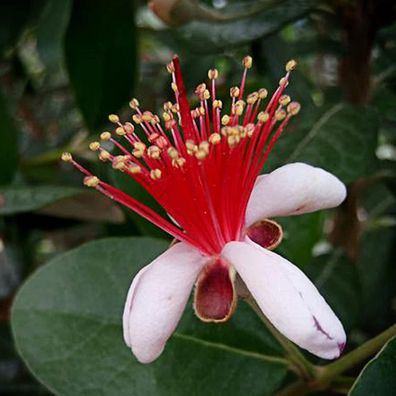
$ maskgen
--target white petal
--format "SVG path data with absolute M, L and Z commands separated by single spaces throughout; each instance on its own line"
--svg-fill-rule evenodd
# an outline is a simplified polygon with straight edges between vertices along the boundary
M 252 242 L 229 242 L 221 252 L 233 265 L 243 280 L 262 311 L 270 321 L 281 333 L 301 347 L 320 357 L 327 359 L 333 359 L 338 357 L 342 351 L 346 340 L 346 336 L 341 323 L 313 284 L 298 268 L 280 256 L 257 245 Z
M 157 358 L 162 352 L 166 342 L 175 329 L 183 312 L 195 281 L 200 271 L 209 259 L 202 255 L 196 250 L 181 241 L 170 248 L 150 264 L 143 268 L 135 277 L 130 287 L 126 301 L 123 317 L 124 340 L 139 361 L 143 363 L 149 363 Z
M 335 176 L 325 170 L 302 163 L 293 163 L 285 165 L 266 175 L 259 176 L 257 180 L 249 201 L 246 214 L 246 223 L 247 227 L 256 221 L 266 218 L 307 213 L 322 209 L 338 206 L 346 198 L 346 189 L 344 184 Z

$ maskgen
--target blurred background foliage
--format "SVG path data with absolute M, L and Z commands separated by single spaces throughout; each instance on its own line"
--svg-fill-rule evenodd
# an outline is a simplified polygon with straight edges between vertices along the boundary
M 242 57 L 248 53 L 255 59 L 248 83 L 248 91 L 264 86 L 273 91 L 282 75 L 286 61 L 294 57 L 299 64 L 288 90 L 292 97 L 302 103 L 302 110 L 280 140 L 265 166 L 266 172 L 286 162 L 303 161 L 326 168 L 348 184 L 349 197 L 338 210 L 279 220 L 285 231 L 285 239 L 278 251 L 305 269 L 337 312 L 349 333 L 349 348 L 353 348 L 395 322 L 396 313 L 394 252 L 395 248 L 396 72 L 396 4 L 389 0 L 237 0 L 153 0 L 150 10 L 145 1 L 117 0 L 1 0 L 0 5 L 0 349 L 0 394 L 47 394 L 46 390 L 32 378 L 16 353 L 10 330 L 10 308 L 16 291 L 25 278 L 48 260 L 87 241 L 108 236 L 166 236 L 145 221 L 95 193 L 82 188 L 80 175 L 59 161 L 60 152 L 70 151 L 96 172 L 152 206 L 144 191 L 99 163 L 87 146 L 92 137 L 109 127 L 107 115 L 116 111 L 124 120 L 131 116 L 127 105 L 132 95 L 138 97 L 144 108 L 159 111 L 163 102 L 173 97 L 165 66 L 175 52 L 180 55 L 187 85 L 191 93 L 199 82 L 206 81 L 207 70 L 215 65 L 220 71 L 219 94 L 227 104 L 227 88 L 239 81 Z

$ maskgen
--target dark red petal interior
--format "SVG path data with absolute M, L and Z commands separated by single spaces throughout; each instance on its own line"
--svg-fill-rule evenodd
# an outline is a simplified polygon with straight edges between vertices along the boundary
M 236 298 L 233 281 L 232 270 L 226 262 L 220 259 L 216 259 L 205 267 L 201 273 L 198 279 L 195 290 L 195 296 L 194 307 L 197 315 L 202 321 L 217 322 L 226 321 L 234 311 L 236 303 Z
M 281 241 L 283 237 L 283 231 L 280 225 L 272 220 L 266 219 L 257 222 L 250 226 L 247 230 L 247 235 L 251 240 L 264 248 L 271 250 L 277 247 Z

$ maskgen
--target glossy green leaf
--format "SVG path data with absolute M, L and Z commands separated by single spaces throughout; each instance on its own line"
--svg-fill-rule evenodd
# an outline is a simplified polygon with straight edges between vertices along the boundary
M 241 15 L 241 17 L 228 21 L 210 21 L 196 20 L 176 30 L 177 37 L 185 40 L 189 50 L 201 53 L 217 53 L 222 52 L 226 49 L 240 46 L 258 38 L 268 36 L 275 33 L 291 22 L 302 18 L 307 15 L 311 9 L 314 2 L 307 0 L 284 0 L 264 3 L 261 11 L 249 16 L 246 16 L 249 6 L 245 3 L 241 3 L 220 11 L 224 15 Z
M 286 376 L 286 368 L 281 362 L 273 361 L 273 356 L 279 353 L 279 348 L 252 311 L 241 303 L 236 314 L 226 325 L 210 325 L 199 322 L 192 313 L 191 304 L 187 308 L 184 317 L 175 334 L 167 345 L 163 354 L 155 363 L 148 365 L 138 364 L 122 340 L 121 317 L 126 293 L 134 274 L 168 246 L 163 241 L 146 238 L 115 238 L 92 242 L 55 259 L 34 274 L 18 293 L 13 307 L 12 324 L 17 348 L 30 369 L 40 380 L 55 393 L 63 396 L 96 395 L 170 395 L 174 396 L 187 394 L 272 395 Z
M 14 121 L 11 116 L 5 99 L 0 90 L 0 134 L 1 138 L 0 151 L 0 165 L 1 169 L 0 174 L 0 185 L 8 183 L 12 181 L 18 162 L 18 131 L 15 126 Z
M 320 110 L 318 117 L 318 110 L 302 110 L 296 118 L 292 120 L 289 126 L 272 151 L 265 166 L 265 171 L 270 170 L 287 163 L 302 161 L 326 169 L 341 178 L 347 184 L 355 179 L 369 174 L 375 169 L 376 163 L 375 151 L 377 146 L 378 130 L 378 118 L 376 113 L 373 109 L 343 104 L 338 104 L 326 111 Z
M 78 194 L 84 191 L 83 189 L 68 187 L 46 186 L 37 186 L 33 187 L 21 186 L 16 187 L 0 188 L 0 215 L 6 215 L 37 210 L 51 203 L 70 196 Z
M 103 126 L 106 122 L 108 114 L 117 112 L 121 106 L 127 104 L 133 88 L 136 72 L 136 61 L 137 43 L 134 22 L 133 2 L 126 0 L 111 2 L 104 0 L 80 0 L 73 3 L 71 18 L 65 37 L 65 53 L 66 63 L 72 85 L 74 89 L 77 101 L 88 126 L 93 129 Z
M 350 396 L 377 396 L 396 395 L 396 338 L 394 338 L 389 341 L 375 357 L 365 366 L 348 394 Z
M 72 4 L 72 0 L 65 0 L 61 1 L 55 0 L 47 0 L 39 19 L 36 35 L 37 39 L 37 46 L 41 59 L 47 67 L 57 66 L 59 65 L 63 55 L 63 45 L 64 35 L 69 21 Z

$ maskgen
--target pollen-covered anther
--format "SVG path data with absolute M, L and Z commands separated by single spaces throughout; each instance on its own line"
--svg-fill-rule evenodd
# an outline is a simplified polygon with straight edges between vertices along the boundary
M 144 122 L 151 122 L 153 118 L 153 114 L 151 112 L 147 111 L 146 111 L 142 114 L 141 119 Z
M 100 143 L 96 141 L 93 142 L 92 141 L 89 145 L 89 149 L 92 151 L 96 151 L 99 150 L 100 146 Z
M 169 147 L 167 150 L 167 152 L 169 156 L 171 159 L 175 159 L 179 158 L 179 154 L 178 150 L 174 147 Z
M 172 115 L 171 114 L 167 112 L 163 112 L 162 117 L 165 122 L 167 122 L 171 120 L 172 119 Z
M 287 114 L 285 110 L 281 109 L 275 112 L 275 116 L 276 120 L 280 121 L 284 119 L 285 118 Z
M 135 98 L 133 98 L 129 103 L 129 107 L 134 110 L 136 110 L 139 106 L 139 101 Z
M 255 125 L 251 123 L 250 123 L 245 126 L 245 128 L 246 134 L 249 138 L 253 136 L 255 128 Z
M 155 141 L 159 136 L 159 134 L 157 133 L 153 133 L 149 135 L 148 138 L 148 139 L 150 143 L 154 143 Z
M 186 140 L 185 144 L 187 151 L 187 153 L 190 155 L 194 155 L 198 150 L 198 146 L 193 142 L 195 141 L 190 140 Z
M 141 115 L 135 114 L 132 117 L 132 119 L 135 123 L 139 125 L 140 123 L 141 125 L 142 119 Z
M 202 83 L 198 85 L 195 90 L 195 94 L 199 97 L 201 97 L 206 89 L 206 84 L 204 83 Z
M 151 145 L 153 146 L 149 146 L 147 150 L 147 154 L 150 158 L 155 159 L 159 159 L 161 154 L 161 151 L 159 147 L 155 145 Z
M 124 156 L 120 155 L 115 157 L 114 158 L 112 162 L 112 167 L 117 170 L 124 171 L 126 168 L 126 163 L 128 160 L 128 158 Z
M 100 181 L 96 176 L 86 176 L 84 179 L 83 183 L 87 186 L 93 188 L 97 187 Z
M 269 114 L 266 112 L 260 112 L 257 117 L 258 121 L 263 123 L 267 122 L 269 118 Z
M 137 158 L 139 158 L 143 157 L 144 153 L 146 149 L 146 145 L 144 143 L 140 142 L 136 142 L 132 145 L 134 146 L 133 155 Z
M 289 72 L 295 70 L 296 66 L 297 66 L 297 62 L 293 59 L 288 61 L 285 67 L 286 71 Z
M 227 142 L 230 147 L 233 147 L 237 145 L 240 141 L 240 135 L 229 135 L 227 138 Z
M 158 115 L 154 114 L 156 115 L 153 115 L 151 122 L 151 124 L 155 125 L 160 123 L 160 119 Z
M 217 79 L 219 74 L 217 69 L 210 69 L 208 72 L 208 78 L 211 80 Z
M 201 143 L 200 141 L 198 148 L 200 149 L 198 150 L 203 150 L 207 152 L 208 154 L 209 150 L 209 142 L 207 141 L 202 141 Z
M 279 82 L 279 85 L 282 86 L 283 86 L 287 87 L 289 83 L 287 79 L 284 77 L 282 77 Z
M 235 114 L 239 116 L 242 115 L 243 112 L 245 107 L 245 102 L 243 100 L 239 100 L 235 103 L 234 110 Z
M 109 152 L 105 150 L 101 150 L 101 151 L 98 156 L 101 161 L 105 161 L 109 160 L 110 156 L 110 153 Z
M 282 95 L 279 99 L 279 104 L 283 106 L 285 106 L 289 104 L 291 100 L 290 96 L 286 95 Z
M 123 127 L 126 133 L 129 134 L 133 133 L 135 128 L 130 122 L 126 122 Z
M 141 173 L 141 167 L 139 165 L 133 164 L 128 167 L 128 171 L 133 174 L 137 174 Z
M 102 132 L 100 135 L 100 139 L 104 141 L 107 141 L 111 139 L 111 133 L 106 131 L 107 132 Z
M 157 168 L 158 169 L 154 169 L 150 171 L 150 175 L 151 179 L 156 180 L 160 179 L 162 174 L 161 170 Z
M 179 110 L 179 105 L 176 103 L 177 104 L 173 104 L 171 108 L 171 111 L 174 113 L 178 113 L 180 109 Z
M 300 110 L 301 106 L 300 103 L 296 102 L 291 102 L 287 107 L 287 112 L 293 116 L 298 114 Z
M 219 144 L 221 140 L 221 135 L 218 133 L 212 133 L 209 137 L 209 142 L 214 145 Z
M 252 93 L 247 96 L 247 100 L 246 100 L 248 104 L 253 104 L 258 100 L 259 96 L 258 92 L 254 92 Z
M 250 56 L 245 56 L 242 61 L 242 64 L 245 68 L 250 69 L 252 66 L 252 57 Z
M 195 153 L 195 157 L 199 160 L 201 160 L 205 159 L 208 154 L 208 152 L 207 151 L 202 149 L 198 149 Z
M 171 62 L 169 62 L 166 66 L 167 71 L 171 74 L 175 72 L 175 70 L 174 65 L 172 60 Z
M 263 88 L 261 88 L 260 90 L 259 88 L 258 94 L 260 99 L 265 99 L 268 95 L 268 93 L 267 89 Z
M 182 157 L 175 159 L 172 160 L 172 166 L 173 166 L 177 168 L 182 168 L 184 165 L 186 161 L 186 159 Z
M 172 82 L 171 85 L 172 90 L 176 93 L 177 91 L 178 93 L 178 89 L 176 83 Z
M 238 97 L 240 92 L 239 87 L 235 86 L 230 88 L 230 96 L 234 98 L 237 98 Z
M 119 136 L 123 136 L 126 135 L 127 132 L 125 131 L 127 130 L 123 129 L 125 128 L 120 126 L 115 129 L 115 133 Z
M 73 158 L 72 157 L 71 153 L 67 152 L 63 152 L 65 153 L 62 153 L 61 158 L 64 162 L 71 162 Z
M 161 136 L 159 136 L 155 141 L 156 145 L 161 149 L 163 149 L 167 147 L 168 146 L 168 142 L 165 137 Z
M 110 114 L 108 117 L 109 121 L 113 123 L 119 123 L 120 121 L 119 116 L 115 114 Z
M 165 102 L 163 105 L 163 108 L 165 112 L 167 112 L 171 110 L 173 105 L 172 102 L 168 101 L 169 102 Z
M 230 117 L 228 115 L 224 115 L 221 120 L 222 125 L 227 126 L 230 121 Z
M 222 109 L 222 101 L 220 100 L 214 100 L 213 103 L 213 108 L 217 108 Z

